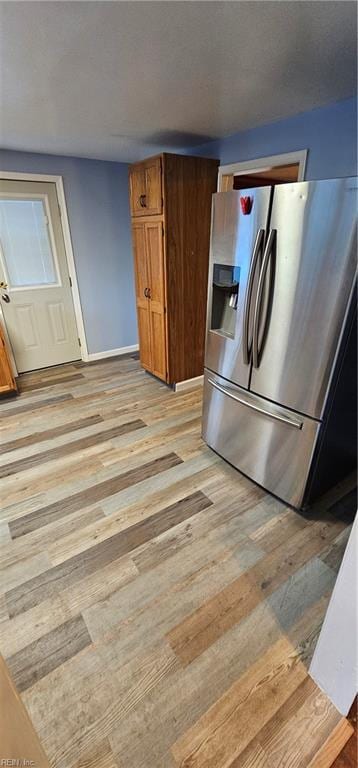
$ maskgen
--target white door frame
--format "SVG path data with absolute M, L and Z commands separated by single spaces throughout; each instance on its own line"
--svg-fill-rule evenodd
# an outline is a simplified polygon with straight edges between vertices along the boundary
M 0 171 L 0 180 L 29 181 L 51 182 L 56 185 L 56 190 L 65 249 L 67 264 L 72 286 L 72 295 L 78 335 L 80 342 L 80 355 L 82 360 L 87 362 L 89 357 L 79 290 L 70 230 L 62 176 L 54 175 Z M 0 318 L 2 319 L 5 330 L 6 339 L 10 348 L 10 353 L 15 374 L 18 374 L 9 336 L 6 326 L 4 315 L 0 303 Z
M 245 161 L 242 161 L 226 165 L 220 166 L 218 170 L 218 191 L 220 191 L 222 176 L 229 175 L 240 175 L 247 174 L 248 171 L 253 172 L 265 171 L 278 166 L 299 163 L 298 177 L 298 181 L 304 181 L 308 150 L 304 149 L 293 152 L 270 156 L 263 157 Z

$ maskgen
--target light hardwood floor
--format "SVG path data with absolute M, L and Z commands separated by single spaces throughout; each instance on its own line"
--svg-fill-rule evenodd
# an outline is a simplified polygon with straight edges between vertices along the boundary
M 3 507 L 0 528 L 1 570 L 0 649 L 53 768 L 313 768 L 329 737 L 338 731 L 341 744 L 345 722 L 308 676 L 308 668 L 350 530 L 349 513 L 354 493 L 351 479 L 342 484 L 305 516 L 296 513 L 239 474 L 205 446 L 200 437 L 201 388 L 175 393 L 140 369 L 138 361 L 131 356 L 88 365 L 74 364 L 22 376 L 19 381 L 20 397 L 0 403 L 2 445 L 0 459 Z

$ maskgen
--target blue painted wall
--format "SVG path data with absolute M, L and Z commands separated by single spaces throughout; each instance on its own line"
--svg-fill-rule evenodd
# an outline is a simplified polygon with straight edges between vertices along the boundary
M 99 352 L 137 343 L 137 332 L 128 194 L 128 166 L 124 164 L 21 152 L 3 151 L 0 155 L 1 170 L 63 175 L 74 252 L 89 352 Z M 356 131 L 357 99 L 350 99 L 233 135 L 224 139 L 193 148 L 190 154 L 220 158 L 221 164 L 246 160 L 303 149 L 309 149 L 306 173 L 306 179 L 326 178 L 355 175 L 357 170 Z
M 260 126 L 250 130 L 240 132 L 232 136 L 193 148 L 189 154 L 220 158 L 221 165 L 304 149 L 309 149 L 306 170 L 306 179 L 331 178 L 356 175 L 357 171 L 357 98 L 351 98 L 325 107 L 302 113 L 290 118 Z
M 87 342 L 89 352 L 94 353 L 130 345 L 137 344 L 137 332 L 128 193 L 128 164 L 107 162 L 51 155 L 9 151 L 0 151 L 0 168 L 4 171 L 61 175 L 63 179 Z

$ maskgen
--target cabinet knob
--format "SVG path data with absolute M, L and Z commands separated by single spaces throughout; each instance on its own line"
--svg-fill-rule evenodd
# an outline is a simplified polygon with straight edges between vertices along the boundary
M 2 300 L 6 303 L 10 303 L 10 298 L 8 294 L 7 293 L 3 293 L 5 294 L 2 294 Z
M 147 195 L 143 194 L 141 196 L 140 194 L 139 200 L 140 206 L 144 208 L 145 206 L 146 208 L 146 196 Z

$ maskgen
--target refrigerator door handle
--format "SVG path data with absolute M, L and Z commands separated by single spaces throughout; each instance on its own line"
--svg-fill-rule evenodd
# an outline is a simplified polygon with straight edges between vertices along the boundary
M 208 382 L 215 388 L 224 394 L 243 405 L 268 417 L 286 424 L 301 430 L 303 426 L 303 422 L 300 420 L 292 417 L 276 414 L 247 401 L 243 398 L 241 398 L 225 387 L 224 387 L 214 380 L 208 377 Z
M 253 340 L 252 344 L 253 358 L 253 365 L 255 368 L 259 368 L 259 333 L 261 314 L 262 301 L 264 289 L 267 270 L 272 252 L 276 234 L 276 230 L 270 230 L 264 253 L 260 276 L 258 285 L 254 316 L 253 329 Z
M 265 231 L 264 229 L 259 229 L 257 233 L 249 270 L 248 282 L 245 299 L 243 319 L 243 361 L 247 366 L 250 361 L 250 355 L 252 343 L 252 338 L 249 342 L 249 316 L 252 298 L 252 294 L 254 281 L 258 259 L 262 249 Z

